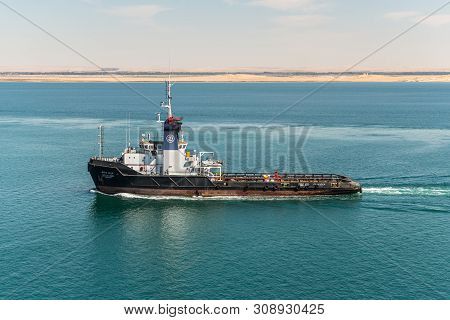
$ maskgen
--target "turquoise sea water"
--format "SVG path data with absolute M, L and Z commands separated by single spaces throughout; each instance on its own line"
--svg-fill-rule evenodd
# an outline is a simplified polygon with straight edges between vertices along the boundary
M 344 173 L 363 183 L 363 195 L 289 200 L 196 199 L 192 200 L 107 196 L 91 192 L 93 185 L 87 170 L 87 159 L 97 153 L 97 125 L 102 122 L 106 128 L 106 154 L 118 155 L 125 144 L 125 119 L 129 112 L 133 128 L 153 125 L 155 107 L 120 84 L 54 84 L 0 83 L 0 219 L 0 299 L 380 299 L 450 299 L 450 85 L 437 83 L 360 84 L 352 83 L 333 83 L 270 123 L 286 138 L 274 141 L 271 154 L 286 154 L 292 128 L 311 127 L 303 149 L 304 161 L 312 172 Z M 246 84 L 176 84 L 173 89 L 175 110 L 191 128 L 191 145 L 211 147 L 219 152 L 229 170 L 256 169 L 302 170 L 304 166 L 295 159 L 274 156 L 260 164 L 258 146 L 265 132 L 253 131 L 254 137 L 244 134 L 254 126 L 263 125 L 281 110 L 314 89 L 318 84 Z M 158 104 L 164 93 L 163 84 L 131 84 Z M 202 142 L 196 132 L 205 130 L 202 124 L 216 128 L 217 136 Z M 233 132 L 233 142 L 227 141 L 227 132 Z

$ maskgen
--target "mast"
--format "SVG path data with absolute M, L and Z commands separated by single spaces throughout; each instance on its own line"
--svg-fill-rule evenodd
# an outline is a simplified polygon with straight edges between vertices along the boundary
M 171 88 L 172 84 L 171 84 L 170 80 L 169 80 L 165 82 L 166 84 L 166 101 L 162 102 L 161 103 L 161 107 L 166 108 L 167 108 L 167 118 L 172 118 L 173 116 L 172 111 L 172 107 L 171 103 L 172 99 L 171 92 Z
M 104 153 L 104 129 L 103 125 L 101 125 L 97 128 L 99 129 L 98 137 L 99 153 L 99 157 L 102 158 Z
M 131 146 L 131 126 L 130 113 L 128 113 L 128 148 L 132 147 Z
M 169 79 L 166 83 L 167 106 L 168 112 L 168 118 L 172 118 L 172 109 L 171 102 L 172 98 L 171 93 L 171 87 L 172 85 L 169 77 Z

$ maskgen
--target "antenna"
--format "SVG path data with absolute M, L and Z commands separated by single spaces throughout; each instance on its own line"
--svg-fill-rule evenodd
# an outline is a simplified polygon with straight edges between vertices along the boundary
M 166 83 L 167 98 L 168 104 L 169 117 L 172 117 L 172 108 L 171 102 L 172 98 L 171 93 L 171 89 L 172 83 L 171 85 L 170 78 Z
M 102 158 L 104 153 L 104 129 L 103 125 L 99 125 L 98 129 L 99 129 L 98 137 L 99 153 L 99 158 Z
M 172 73 L 171 64 L 171 55 L 169 51 L 169 71 L 168 80 L 170 84 L 171 76 L 171 71 Z
M 131 147 L 131 126 L 130 113 L 128 113 L 128 147 Z
M 161 102 L 161 107 L 167 108 L 168 119 L 173 117 L 172 111 L 172 107 L 171 100 L 172 102 L 171 89 L 171 85 L 172 87 L 171 80 L 171 58 L 169 53 L 169 69 L 168 80 L 165 82 L 166 86 L 166 100 L 165 102 Z
M 127 117 L 126 120 L 127 126 L 125 128 L 125 148 L 129 147 L 128 146 L 128 127 L 127 129 L 128 124 Z
M 137 147 L 139 147 L 140 143 L 140 129 L 138 125 L 137 130 Z

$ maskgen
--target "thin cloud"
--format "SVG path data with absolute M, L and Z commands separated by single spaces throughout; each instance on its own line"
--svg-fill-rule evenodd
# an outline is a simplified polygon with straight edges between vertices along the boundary
M 169 10 L 168 8 L 159 5 L 153 4 L 149 4 L 145 5 L 135 5 L 117 6 L 105 9 L 103 10 L 108 14 L 127 18 L 148 19 L 153 17 L 159 13 Z
M 249 2 L 249 4 L 257 6 L 261 6 L 273 9 L 280 10 L 303 9 L 307 8 L 312 5 L 314 1 L 312 0 L 253 0 Z
M 390 20 L 397 21 L 406 21 L 410 23 L 416 22 L 426 15 L 416 11 L 399 11 L 397 12 L 389 12 L 384 15 L 385 18 Z M 434 26 L 440 26 L 450 24 L 450 14 L 436 14 L 423 21 L 423 25 Z
M 424 21 L 425 24 L 432 26 L 440 26 L 448 24 L 450 24 L 450 14 L 437 14 Z
M 397 11 L 395 12 L 389 12 L 384 15 L 385 18 L 392 20 L 401 20 L 413 18 L 417 18 L 420 15 L 419 12 L 415 11 Z
M 317 14 L 304 14 L 302 15 L 290 15 L 280 16 L 273 19 L 274 22 L 279 26 L 291 28 L 300 27 L 305 27 L 303 28 L 311 27 L 315 27 L 326 24 L 331 21 L 331 17 L 325 15 Z

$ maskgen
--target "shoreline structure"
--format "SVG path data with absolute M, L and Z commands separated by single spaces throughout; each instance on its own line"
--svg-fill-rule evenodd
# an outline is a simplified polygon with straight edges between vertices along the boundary
M 450 72 L 350 72 L 341 74 L 337 72 L 173 72 L 171 75 L 172 80 L 176 82 L 326 82 L 330 81 L 339 82 L 450 82 Z M 125 82 L 161 82 L 167 79 L 167 72 L 152 72 L 100 71 L 98 72 L 0 72 L 0 82 L 116 82 L 119 80 Z

